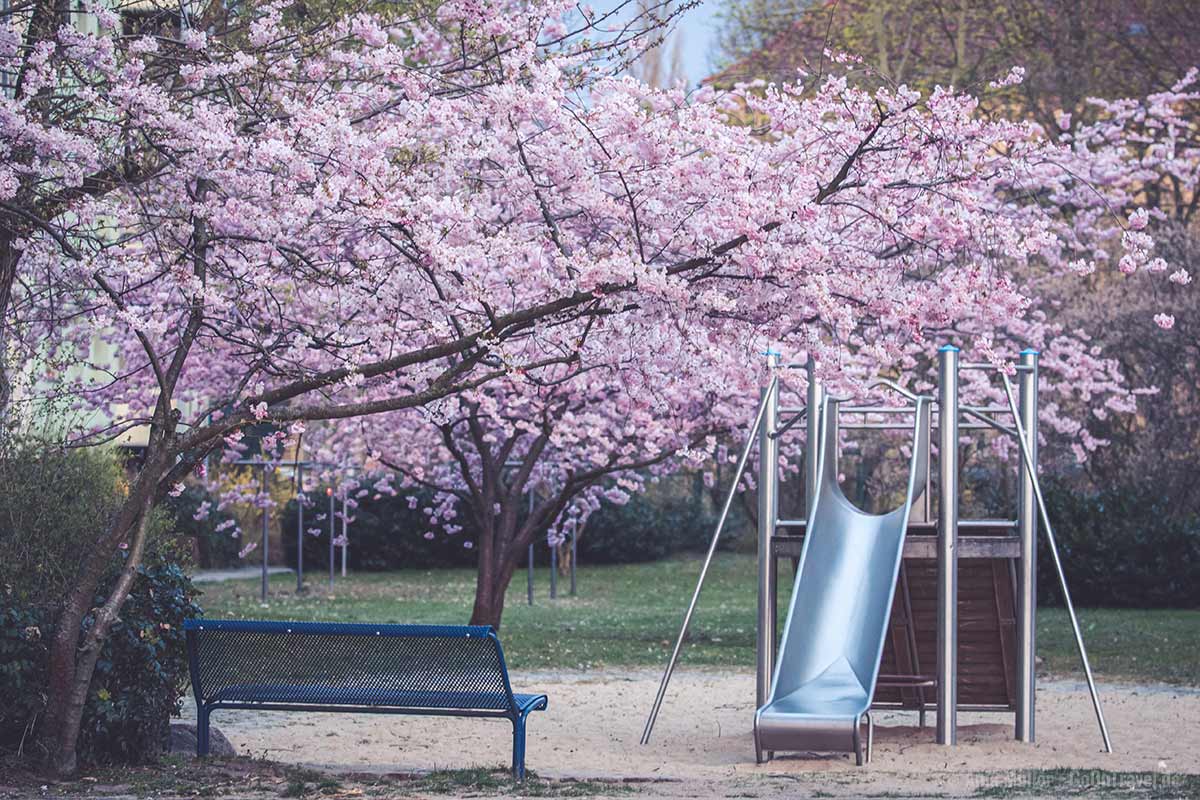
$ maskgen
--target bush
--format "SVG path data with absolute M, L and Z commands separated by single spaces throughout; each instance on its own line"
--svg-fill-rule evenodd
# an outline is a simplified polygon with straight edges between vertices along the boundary
M 0 446 L 0 533 L 0 588 L 13 604 L 40 609 L 57 604 L 63 598 L 80 565 L 81 544 L 92 539 L 118 509 L 124 489 L 124 476 L 116 454 L 107 450 L 70 451 L 33 442 L 7 441 Z
M 605 503 L 588 518 L 577 545 L 579 561 L 584 564 L 627 563 L 657 560 L 680 552 L 706 549 L 716 521 L 698 487 L 694 485 L 687 491 L 679 491 L 677 486 L 660 485 L 647 492 L 634 495 L 623 505 Z M 733 536 L 726 536 L 722 542 L 728 547 L 733 541 Z M 737 527 L 737 520 L 730 520 L 730 531 Z
M 178 714 L 181 694 L 188 675 L 183 620 L 203 613 L 194 601 L 195 591 L 181 567 L 154 557 L 139 569 L 139 577 L 100 655 L 85 705 L 78 752 L 82 764 L 143 763 L 157 755 L 167 740 L 170 716 Z M 7 595 L 0 605 L 0 731 L 0 749 L 29 753 L 45 706 L 48 648 L 55 627 L 52 610 L 12 606 Z M 94 602 L 101 603 L 106 595 L 101 591 Z
M 1125 607 L 1200 607 L 1200 517 L 1173 515 L 1152 487 L 1119 487 L 1089 492 L 1053 482 L 1045 487 L 1047 509 L 1054 528 L 1073 600 L 1080 606 Z M 1061 603 L 1058 581 L 1044 537 L 1040 535 L 1038 573 L 1040 601 L 1044 604 Z
M 230 534 L 230 529 L 217 530 L 218 526 L 233 518 L 229 514 L 217 509 L 218 501 L 200 486 L 190 485 L 177 497 L 169 497 L 162 505 L 163 511 L 170 517 L 173 530 L 176 535 L 189 538 L 194 543 L 197 565 L 204 568 L 219 568 L 244 566 L 238 552 L 242 542 Z M 204 502 L 210 503 L 209 513 L 201 520 L 194 518 Z
M 422 569 L 441 567 L 472 567 L 477 559 L 474 551 L 462 544 L 475 538 L 473 531 L 465 530 L 453 536 L 438 533 L 429 541 L 422 536 L 429 527 L 422 509 L 428 505 L 428 496 L 419 496 L 416 509 L 410 508 L 408 497 L 382 495 L 377 498 L 368 495 L 360 499 L 348 529 L 349 546 L 348 565 L 354 570 L 377 571 L 411 568 Z M 328 570 L 329 540 L 328 500 L 323 487 L 310 493 L 316 504 L 305 509 L 305 529 L 320 528 L 320 536 L 304 535 L 304 562 L 306 570 Z M 297 504 L 293 500 L 284 508 L 281 519 L 285 557 L 290 565 L 296 561 Z M 335 554 L 335 566 L 340 566 L 340 547 Z M 340 536 L 341 524 L 338 520 L 336 533 Z
M 48 649 L 62 600 L 79 565 L 79 553 L 112 516 L 122 499 L 124 478 L 119 459 L 113 451 L 69 451 L 33 443 L 8 444 L 0 457 L 0 478 L 6 490 L 0 497 L 0 749 L 31 754 L 46 703 Z M 202 613 L 194 601 L 195 591 L 181 566 L 187 556 L 168 533 L 167 515 L 157 515 L 151 525 L 152 535 L 139 576 L 102 651 L 85 703 L 78 754 L 82 764 L 143 762 L 158 754 L 165 739 L 170 716 L 177 712 L 186 678 L 186 653 L 182 628 L 183 619 Z M 114 560 L 94 602 L 100 605 L 116 578 L 122 563 Z

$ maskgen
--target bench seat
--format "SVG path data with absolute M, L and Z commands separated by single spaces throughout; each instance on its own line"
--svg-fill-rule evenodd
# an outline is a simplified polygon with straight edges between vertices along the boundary
M 382 625 L 355 623 L 319 623 L 196 619 L 185 622 L 192 687 L 197 703 L 197 753 L 207 755 L 211 712 L 220 709 L 373 713 L 506 718 L 513 724 L 513 773 L 519 780 L 524 774 L 526 717 L 533 711 L 547 709 L 548 700 L 545 694 L 516 693 L 512 690 L 502 648 L 494 630 L 485 626 Z
M 228 687 L 208 697 L 209 705 L 217 703 L 230 708 L 240 704 L 312 704 L 326 706 L 338 705 L 355 707 L 374 706 L 416 711 L 445 711 L 464 710 L 484 712 L 495 709 L 497 717 L 506 715 L 509 707 L 507 698 L 503 694 L 474 692 L 381 690 L 369 688 L 348 688 L 324 685 L 299 686 L 284 684 L 241 684 Z M 521 711 L 544 710 L 547 703 L 547 695 L 513 693 L 513 702 Z

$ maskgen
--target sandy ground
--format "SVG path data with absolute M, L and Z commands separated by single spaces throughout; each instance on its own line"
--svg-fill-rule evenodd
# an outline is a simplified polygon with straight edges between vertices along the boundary
M 1020 781 L 1019 771 L 1035 768 L 1073 767 L 1128 772 L 1200 773 L 1200 690 L 1162 686 L 1101 685 L 1101 696 L 1116 753 L 1105 755 L 1085 686 L 1071 681 L 1041 681 L 1037 697 L 1037 745 L 1024 745 L 1012 741 L 1012 714 L 959 714 L 959 747 L 936 746 L 932 727 L 916 728 L 916 714 L 878 714 L 873 764 L 857 769 L 851 756 L 802 754 L 755 765 L 751 732 L 754 690 L 752 673 L 691 671 L 677 672 L 649 747 L 637 743 L 659 681 L 656 671 L 514 675 L 514 686 L 520 691 L 538 690 L 550 695 L 549 711 L 534 714 L 529 727 L 528 766 L 545 777 L 590 779 L 636 779 L 654 795 L 720 797 L 753 795 L 756 789 L 795 796 L 819 792 L 824 796 L 903 795 L 973 795 L 983 786 Z M 510 726 L 504 721 L 358 715 L 217 711 L 212 719 L 240 753 L 339 771 L 391 773 L 505 764 L 510 756 Z

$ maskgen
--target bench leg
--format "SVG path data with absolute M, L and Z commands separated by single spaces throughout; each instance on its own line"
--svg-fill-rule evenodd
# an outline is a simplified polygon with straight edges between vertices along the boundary
M 209 751 L 209 742 L 210 716 L 211 710 L 201 705 L 197 705 L 197 757 L 204 757 L 208 755 Z
M 523 781 L 525 776 L 526 723 L 526 715 L 519 715 L 513 719 L 513 757 L 512 768 L 514 779 L 518 781 Z

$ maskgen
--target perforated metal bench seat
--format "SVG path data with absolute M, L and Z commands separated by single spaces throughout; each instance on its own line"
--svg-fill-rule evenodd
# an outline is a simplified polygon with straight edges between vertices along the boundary
M 347 688 L 314 685 L 310 686 L 243 684 L 229 687 L 209 698 L 210 703 L 221 703 L 230 708 L 239 703 L 277 703 L 385 707 L 416 713 L 428 712 L 436 714 L 448 710 L 508 711 L 509 705 L 505 695 L 474 692 L 446 692 L 381 690 L 370 688 Z M 524 694 L 514 693 L 512 697 L 517 708 L 522 711 L 543 710 L 547 702 L 547 695 Z
M 526 716 L 531 712 L 548 707 L 545 694 L 517 694 L 512 691 L 501 644 L 493 629 L 483 626 L 378 625 L 355 623 L 318 623 L 196 619 L 185 622 L 192 687 L 196 698 L 198 721 L 197 751 L 200 756 L 208 753 L 210 716 L 215 709 L 351 712 L 505 718 L 513 724 L 513 773 L 519 780 L 524 774 Z

